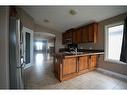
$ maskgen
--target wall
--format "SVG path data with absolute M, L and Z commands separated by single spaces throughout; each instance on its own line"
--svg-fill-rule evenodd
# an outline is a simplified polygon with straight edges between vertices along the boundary
M 18 16 L 21 20 L 22 24 L 27 28 L 30 28 L 28 29 L 34 30 L 34 19 L 30 16 L 22 9 L 18 7 L 16 7 L 17 12 Z
M 8 70 L 9 66 L 8 67 L 9 64 L 8 59 L 9 61 L 8 56 L 8 28 L 9 14 L 9 8 L 7 7 L 0 7 L 0 89 L 4 89 L 7 88 L 5 89 L 9 88 L 9 68 Z
M 30 28 L 28 29 L 34 30 L 34 19 L 30 16 L 22 9 L 18 7 L 16 7 L 17 12 L 18 16 L 21 20 L 22 24 L 27 28 Z
M 31 29 L 35 32 L 47 32 L 55 35 L 56 37 L 55 51 L 58 52 L 59 50 L 59 48 L 63 47 L 62 44 L 62 32 L 57 31 L 52 29 L 50 29 L 46 27 L 40 26 L 42 25 L 35 24 L 34 19 L 22 9 L 18 7 L 16 8 L 18 13 L 18 18 L 19 16 L 24 26 Z
M 115 72 L 120 73 L 126 75 L 127 75 L 127 64 L 121 64 L 109 62 L 103 61 L 104 60 L 104 56 L 105 55 L 101 56 L 99 60 L 98 67 L 109 70 Z M 105 38 L 104 27 L 105 25 L 114 23 L 119 22 L 124 20 L 124 19 L 127 15 L 127 13 L 123 14 L 120 14 L 122 15 L 116 16 L 114 17 L 100 22 L 99 25 L 99 33 L 103 36 L 99 38 L 101 39 L 97 39 L 101 41 L 98 41 L 101 43 L 97 45 L 100 46 L 98 45 L 102 46 L 102 44 L 104 49 Z
M 57 32 L 59 31 L 54 30 L 41 26 L 37 24 L 35 26 L 35 32 L 45 32 L 53 34 L 56 36 L 55 48 L 55 52 L 58 52 L 59 50 L 59 48 L 63 47 L 62 42 L 62 32 Z

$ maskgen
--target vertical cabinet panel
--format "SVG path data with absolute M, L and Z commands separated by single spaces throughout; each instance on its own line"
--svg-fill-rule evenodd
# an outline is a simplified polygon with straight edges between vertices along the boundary
M 79 71 L 85 70 L 88 69 L 88 56 L 82 56 L 84 57 L 79 57 Z
M 77 43 L 81 43 L 82 34 L 80 33 L 82 33 L 82 29 L 81 28 L 77 29 L 76 33 L 77 31 L 76 35 L 77 33 L 76 37 L 77 35 Z
M 88 33 L 89 40 L 88 38 L 89 42 L 94 42 L 95 44 L 96 40 L 96 37 L 98 29 L 98 24 L 97 23 L 93 23 L 89 25 L 89 35 Z
M 75 57 L 73 58 L 65 58 L 63 61 L 63 75 L 66 75 L 71 74 L 77 72 L 77 61 Z
M 75 30 L 73 33 L 73 43 L 77 43 L 77 35 L 76 37 L 77 33 Z
M 83 29 L 80 28 L 76 29 L 73 33 L 73 43 L 76 43 L 77 44 L 82 42 L 82 38 L 81 40 L 82 36 L 82 30 Z
M 81 40 L 82 38 L 82 43 L 87 43 L 88 41 L 88 37 L 89 39 L 88 35 L 89 31 L 88 33 L 89 28 L 90 27 L 86 26 L 82 28 L 82 36 Z
M 92 55 L 90 58 L 89 62 L 89 66 L 90 70 L 91 68 L 95 68 L 97 63 L 97 56 L 96 55 Z
M 89 31 L 88 34 L 88 42 L 94 42 L 94 24 L 90 24 L 92 25 L 89 25 L 88 30 Z
M 62 44 L 65 44 L 66 35 L 66 31 L 65 33 L 62 33 Z
M 63 33 L 62 34 L 62 44 L 67 44 L 72 43 L 72 34 L 74 29 L 71 29 Z

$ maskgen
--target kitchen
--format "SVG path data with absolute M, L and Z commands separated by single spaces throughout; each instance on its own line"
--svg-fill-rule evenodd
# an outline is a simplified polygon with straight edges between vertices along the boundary
M 37 89 L 127 89 L 127 83 L 126 85 L 127 75 L 127 69 L 126 62 L 120 62 L 119 59 L 121 48 L 119 48 L 119 45 L 122 45 L 121 35 L 123 35 L 123 25 L 125 19 L 127 15 L 126 6 L 79 6 L 37 6 L 15 6 L 12 12 L 11 16 L 19 17 L 23 25 L 23 26 L 31 30 L 36 33 L 39 32 L 46 32 L 54 35 L 55 39 L 55 48 L 54 59 L 44 61 L 40 64 L 38 68 L 35 68 L 36 62 L 31 61 L 32 65 L 24 70 L 25 72 L 25 80 L 27 80 L 25 83 L 25 89 L 32 89 L 30 88 Z M 117 37 L 111 34 L 109 33 L 115 33 L 110 30 L 115 30 L 116 28 L 120 30 L 115 34 L 118 34 L 117 38 L 109 41 L 109 37 Z M 30 56 L 31 60 L 35 58 L 33 58 L 34 53 Z M 119 43 L 114 45 L 114 42 Z M 115 55 L 109 55 L 113 53 Z M 113 56 L 118 54 L 119 56 Z M 116 50 L 115 52 L 112 50 Z

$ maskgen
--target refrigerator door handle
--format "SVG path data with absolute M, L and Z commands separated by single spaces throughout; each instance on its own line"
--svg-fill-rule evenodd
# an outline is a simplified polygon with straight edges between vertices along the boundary
M 16 67 L 18 68 L 24 68 L 25 67 L 25 63 L 23 63 L 19 66 Z

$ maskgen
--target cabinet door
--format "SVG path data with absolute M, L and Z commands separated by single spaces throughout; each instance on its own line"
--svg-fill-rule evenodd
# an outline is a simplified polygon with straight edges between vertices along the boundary
M 89 29 L 88 32 L 89 30 L 88 35 L 88 42 L 94 42 L 95 44 L 96 40 L 96 34 L 98 30 L 98 26 L 97 23 L 93 23 L 89 25 Z
M 84 57 L 79 57 L 79 71 L 85 70 L 88 69 L 88 56 L 82 56 Z
M 63 75 L 66 75 L 71 74 L 77 72 L 77 64 L 75 56 L 74 58 L 65 58 L 63 61 Z
M 79 30 L 78 28 L 76 32 L 78 33 L 76 33 L 77 37 L 77 43 L 81 43 L 82 38 L 81 40 L 82 36 L 82 29 L 80 27 Z
M 90 27 L 86 26 L 82 28 L 82 43 L 87 43 L 88 41 L 88 36 L 89 30 L 88 32 L 89 28 Z
M 96 66 L 97 60 L 97 56 L 96 55 L 92 55 L 89 60 L 89 68 L 92 69 L 90 68 L 95 68 Z
M 80 27 L 79 29 L 75 29 L 75 31 L 73 33 L 73 43 L 76 43 L 77 44 L 82 42 L 82 38 L 81 40 L 82 36 L 81 38 L 82 34 L 82 29 Z
M 62 44 L 65 44 L 66 39 L 65 41 L 66 37 L 66 33 L 62 33 Z
M 64 33 L 62 35 L 62 44 L 72 43 L 72 31 L 69 31 Z
M 77 32 L 75 31 L 73 31 L 73 43 L 77 43 L 77 36 L 76 38 Z
M 67 33 L 66 36 L 67 34 L 67 39 L 73 38 L 72 37 L 72 31 L 65 32 Z
M 90 23 L 89 27 L 88 38 L 89 43 L 90 42 L 94 42 L 94 29 L 93 24 L 91 25 Z

